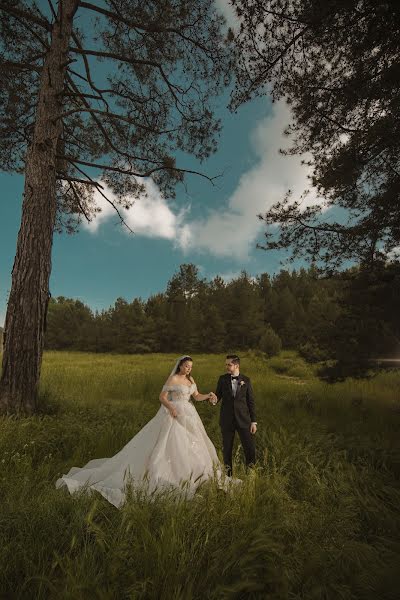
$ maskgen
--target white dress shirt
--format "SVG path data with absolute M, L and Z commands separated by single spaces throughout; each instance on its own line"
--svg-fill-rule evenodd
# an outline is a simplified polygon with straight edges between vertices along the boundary
M 238 384 L 238 379 L 231 379 L 231 383 L 233 396 L 236 396 Z

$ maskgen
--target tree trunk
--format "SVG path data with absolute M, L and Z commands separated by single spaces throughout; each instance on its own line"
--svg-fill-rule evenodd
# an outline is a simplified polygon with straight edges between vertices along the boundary
M 74 14 L 79 0 L 60 0 L 57 18 L 52 31 L 50 47 L 44 61 L 33 137 L 27 153 L 21 224 L 18 237 L 16 254 L 12 272 L 12 282 L 5 323 L 2 374 L 0 382 L 0 412 L 33 414 L 37 408 L 37 395 L 43 350 L 45 323 L 49 294 L 49 280 L 51 269 L 51 253 L 56 212 L 56 150 L 62 131 L 61 112 L 66 64 Z

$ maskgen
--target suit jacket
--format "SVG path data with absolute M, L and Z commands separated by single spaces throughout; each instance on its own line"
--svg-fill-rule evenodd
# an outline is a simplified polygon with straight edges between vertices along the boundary
M 232 394 L 231 375 L 228 373 L 220 376 L 217 384 L 216 395 L 221 404 L 219 424 L 222 428 L 229 429 L 234 425 L 235 418 L 239 427 L 248 428 L 251 422 L 256 422 L 254 395 L 251 383 L 249 377 L 241 374 L 239 376 L 236 397 Z

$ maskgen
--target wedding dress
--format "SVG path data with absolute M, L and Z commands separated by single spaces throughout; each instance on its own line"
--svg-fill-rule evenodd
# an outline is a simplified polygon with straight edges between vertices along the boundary
M 161 405 L 155 416 L 113 457 L 94 459 L 81 468 L 72 467 L 69 472 L 56 481 L 56 487 L 66 486 L 71 494 L 83 486 L 99 492 L 111 503 L 118 508 L 124 503 L 126 496 L 125 488 L 128 478 L 132 478 L 133 485 L 145 485 L 146 493 L 151 493 L 166 489 L 182 491 L 191 497 L 199 485 L 208 479 L 216 476 L 219 482 L 226 488 L 228 478 L 224 477 L 215 448 L 208 436 L 198 413 L 191 401 L 191 395 L 197 392 L 196 384 L 163 385 L 162 391 L 167 391 L 169 400 L 173 402 L 178 414 L 174 419 L 165 406 Z

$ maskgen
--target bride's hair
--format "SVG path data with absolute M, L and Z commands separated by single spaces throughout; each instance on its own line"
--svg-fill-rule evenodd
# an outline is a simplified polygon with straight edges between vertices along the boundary
M 193 359 L 188 355 L 186 356 L 184 356 L 179 362 L 176 369 L 175 374 L 178 374 L 181 366 L 184 362 L 189 361 L 193 362 Z M 190 375 L 186 375 L 186 377 L 190 382 L 191 380 Z

